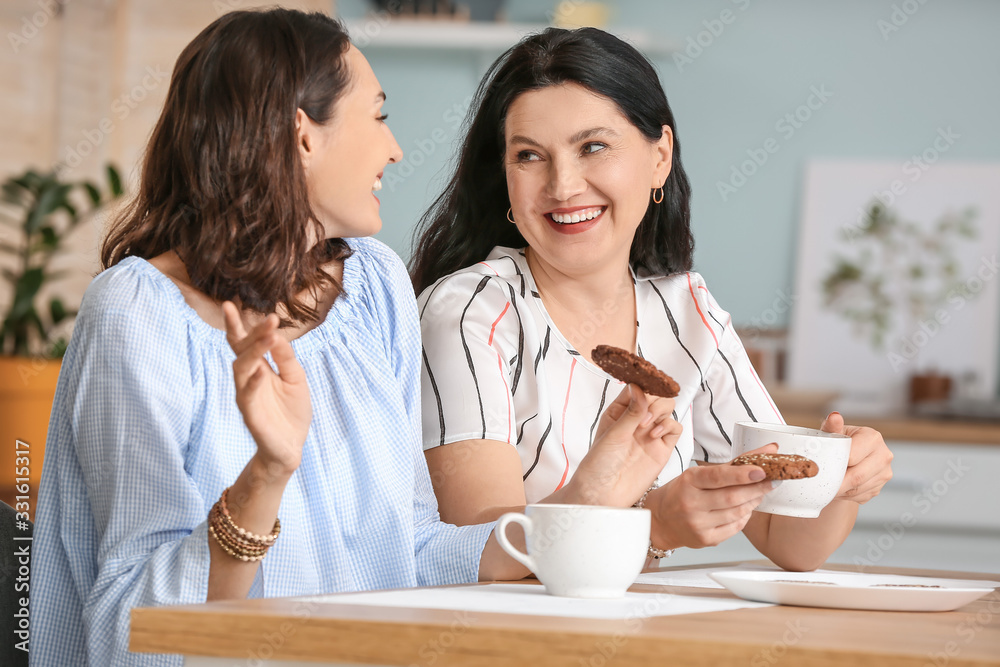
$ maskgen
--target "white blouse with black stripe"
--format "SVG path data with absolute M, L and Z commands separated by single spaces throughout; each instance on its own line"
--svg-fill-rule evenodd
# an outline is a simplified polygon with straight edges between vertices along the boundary
M 624 386 L 577 352 L 553 324 L 538 293 L 523 250 L 496 247 L 484 261 L 440 279 L 418 297 L 423 340 L 422 407 L 424 449 L 470 439 L 492 439 L 516 446 L 522 465 L 527 503 L 537 502 L 564 485 L 588 451 L 601 414 Z M 635 277 L 638 353 L 671 375 L 681 386 L 675 414 L 684 431 L 659 479 L 661 484 L 680 474 L 693 459 L 716 462 L 730 460 L 733 425 L 738 421 L 784 422 L 754 370 L 726 312 L 713 299 L 699 274 L 691 272 L 667 276 Z

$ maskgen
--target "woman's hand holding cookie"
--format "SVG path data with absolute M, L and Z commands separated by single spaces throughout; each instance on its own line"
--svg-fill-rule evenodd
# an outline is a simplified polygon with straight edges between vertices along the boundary
M 235 305 L 227 301 L 223 305 L 228 342 L 237 356 L 233 364 L 237 403 L 246 424 L 258 446 L 257 456 L 270 472 L 277 475 L 289 475 L 297 469 L 301 460 L 302 449 L 312 418 L 309 390 L 305 372 L 295 357 L 290 342 L 277 333 L 279 321 L 273 313 L 247 333 Z M 274 372 L 263 355 L 269 351 L 278 369 L 278 373 Z
M 648 415 L 639 425 L 643 428 L 648 428 L 648 436 L 654 438 L 660 438 L 667 437 L 680 427 L 678 423 L 675 428 L 673 421 L 672 414 L 675 408 L 675 399 L 646 394 Z M 594 441 L 599 441 L 604 435 L 621 417 L 625 413 L 630 401 L 629 389 L 630 385 L 626 385 L 615 400 L 605 411 L 602 415 L 595 430 Z M 641 392 L 636 385 L 631 386 Z
M 766 473 L 758 466 L 703 465 L 690 468 L 664 486 L 650 493 L 644 505 L 653 511 L 652 545 L 663 550 L 681 547 L 698 548 L 717 545 L 743 529 L 754 510 L 773 487 L 773 482 L 764 479 Z M 777 445 L 770 444 L 747 454 L 772 453 L 777 452 Z
M 669 460 L 682 429 L 681 425 L 669 417 L 673 410 L 673 399 L 659 398 L 653 401 L 636 386 L 628 384 L 603 415 L 591 449 L 581 462 L 571 480 L 576 498 L 583 503 L 616 506 L 630 506 L 646 491 Z
M 891 463 L 893 456 L 880 433 L 872 428 L 845 425 L 843 417 L 836 412 L 829 414 L 820 429 L 832 433 L 838 433 L 849 436 L 852 440 L 848 466 L 842 485 L 835 500 L 848 500 L 860 504 L 864 504 L 879 494 L 882 488 L 892 477 Z

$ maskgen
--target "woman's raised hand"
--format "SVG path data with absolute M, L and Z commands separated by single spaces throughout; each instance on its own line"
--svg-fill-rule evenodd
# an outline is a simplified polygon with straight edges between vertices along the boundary
M 660 549 L 672 549 L 680 547 L 699 548 L 716 545 L 741 531 L 766 493 L 773 489 L 772 481 L 764 480 L 764 471 L 757 466 L 736 466 L 722 464 L 691 467 L 662 487 L 650 493 L 644 505 L 653 511 L 652 544 Z M 770 444 L 746 454 L 777 452 L 777 445 Z
M 266 470 L 279 474 L 291 474 L 300 465 L 302 450 L 312 417 L 309 389 L 305 372 L 295 357 L 290 342 L 277 333 L 279 321 L 275 314 L 270 314 L 247 334 L 235 305 L 227 301 L 223 306 L 228 341 L 236 356 L 233 366 L 237 403 L 246 424 L 258 446 L 257 457 L 267 466 Z M 269 351 L 278 369 L 276 374 L 263 355 Z
M 681 425 L 670 417 L 674 407 L 673 399 L 649 397 L 634 385 L 627 385 L 602 416 L 592 447 L 579 465 L 571 481 L 574 491 L 574 499 L 589 504 L 600 504 L 614 506 L 628 506 L 634 503 L 649 487 L 666 465 L 682 430 Z

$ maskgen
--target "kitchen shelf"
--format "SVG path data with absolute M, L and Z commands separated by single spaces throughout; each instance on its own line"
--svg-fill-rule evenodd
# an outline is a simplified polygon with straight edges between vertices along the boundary
M 547 24 L 491 22 L 461 22 L 442 20 L 387 19 L 376 16 L 371 16 L 365 19 L 346 22 L 353 41 L 363 50 L 367 48 L 392 49 L 431 49 L 488 52 L 501 52 L 512 46 L 525 36 L 546 29 Z M 669 55 L 678 50 L 678 45 L 670 40 L 660 38 L 645 30 L 613 30 L 615 34 L 649 56 Z

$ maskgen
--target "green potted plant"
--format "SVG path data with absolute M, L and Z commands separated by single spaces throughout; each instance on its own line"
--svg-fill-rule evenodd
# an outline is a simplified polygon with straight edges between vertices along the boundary
M 947 300 L 959 297 L 965 301 L 974 298 L 959 275 L 960 263 L 956 254 L 956 244 L 976 239 L 975 213 L 972 209 L 946 214 L 928 227 L 904 219 L 877 201 L 869 205 L 862 226 L 845 228 L 842 238 L 852 246 L 853 255 L 834 254 L 833 266 L 823 279 L 822 286 L 825 306 L 852 323 L 856 334 L 868 337 L 873 350 L 884 351 L 894 371 L 914 361 L 910 382 L 910 402 L 946 398 L 950 389 L 950 378 L 920 367 L 920 351 L 943 323 L 937 321 Z M 887 346 L 888 334 L 901 331 L 909 332 L 894 340 Z
M 110 165 L 106 169 L 107 186 L 104 193 L 91 181 L 65 181 L 57 170 L 42 174 L 32 170 L 4 180 L 0 197 L 0 254 L 4 255 L 0 272 L 10 291 L 10 299 L 3 311 L 0 333 L 0 454 L 0 464 L 8 473 L 5 479 L 15 482 L 9 473 L 17 468 L 29 470 L 31 496 L 36 490 L 41 468 L 47 424 L 61 359 L 67 344 L 66 337 L 60 333 L 76 313 L 57 296 L 48 296 L 43 304 L 43 288 L 64 274 L 50 269 L 50 261 L 62 249 L 71 232 L 124 192 L 118 170 Z M 0 490 L 7 504 L 16 505 L 14 495 L 23 495 L 16 483 Z

